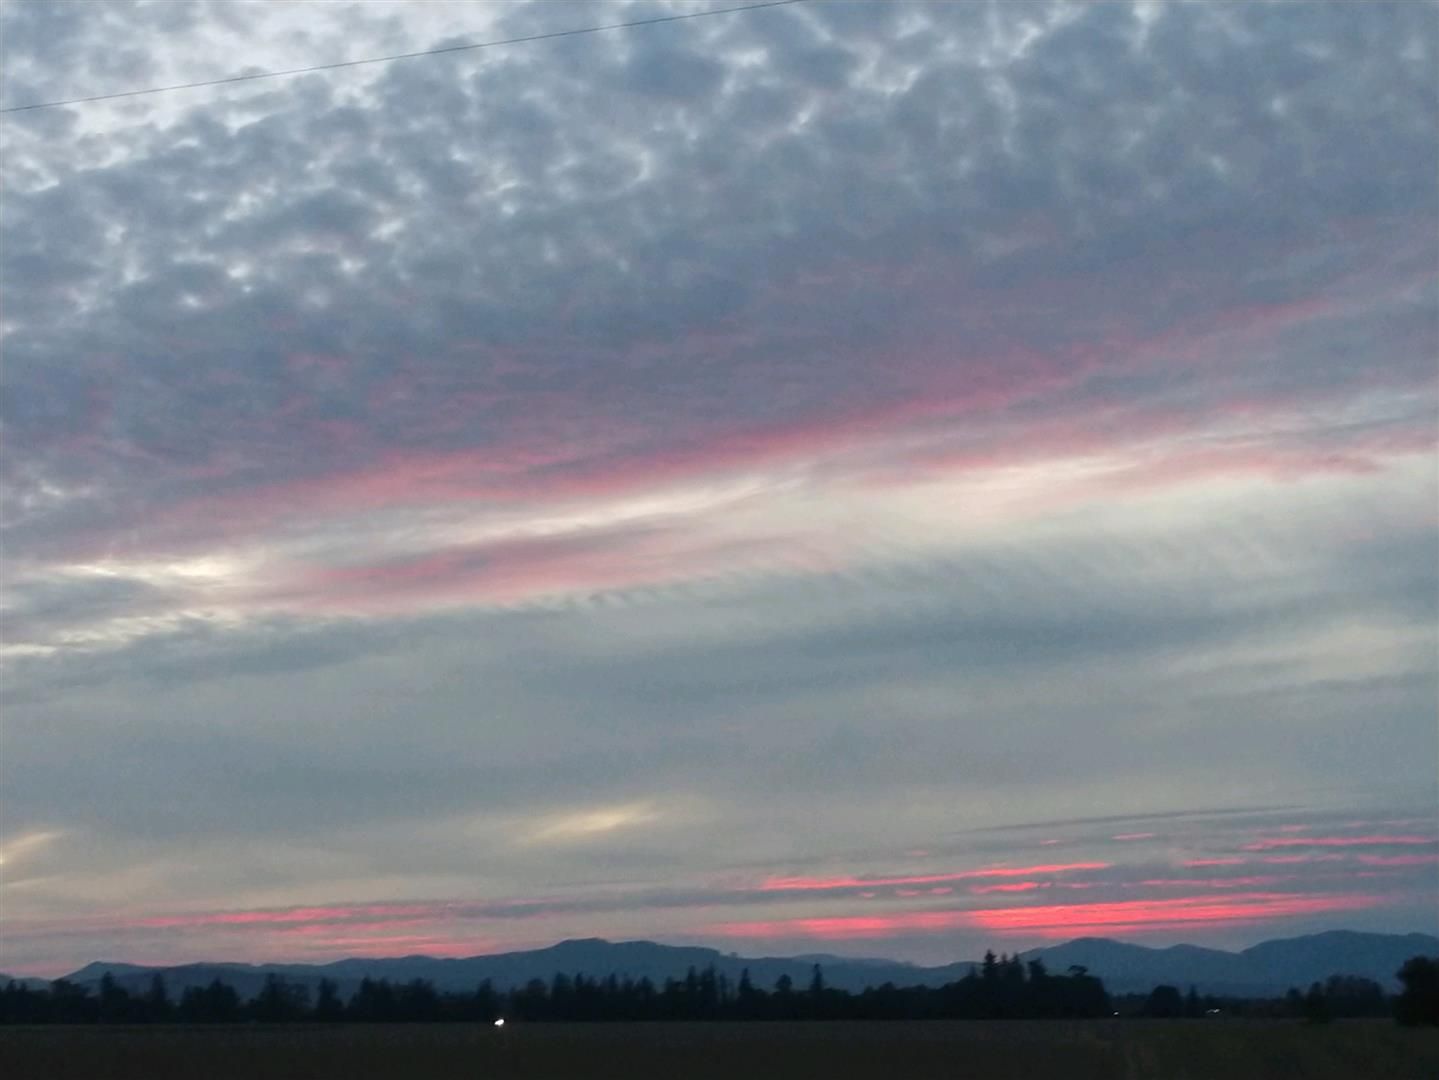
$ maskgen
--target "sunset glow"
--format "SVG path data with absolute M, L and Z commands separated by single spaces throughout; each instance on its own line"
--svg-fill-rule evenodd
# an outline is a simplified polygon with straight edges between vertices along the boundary
M 722 937 L 768 939 L 806 937 L 833 940 L 886 937 L 897 934 L 975 928 L 1002 936 L 1020 934 L 1047 939 L 1076 937 L 1094 933 L 1143 933 L 1184 929 L 1211 924 L 1248 925 L 1300 915 L 1356 911 L 1381 905 L 1382 898 L 1362 894 L 1306 897 L 1280 893 L 1244 893 L 1218 900 L 1206 895 L 1159 900 L 1106 902 L 955 911 L 909 912 L 885 916 L 848 916 L 726 923 L 707 927 L 705 931 Z
M 932 0 L 809 0 L 732 10 L 718 0 L 491 0 L 355 3 L 52 3 L 0 0 L 0 637 L 0 973 L 65 975 L 95 960 L 173 963 L 497 952 L 587 938 L 844 954 L 938 965 L 1083 935 L 1227 949 L 1336 929 L 1401 934 L 1439 931 L 1439 432 L 1438 70 L 1433 3 L 937 3 Z

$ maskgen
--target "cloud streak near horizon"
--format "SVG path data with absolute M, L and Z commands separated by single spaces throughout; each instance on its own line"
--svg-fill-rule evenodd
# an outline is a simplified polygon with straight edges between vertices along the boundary
M 1233 942 L 1246 926 L 1434 929 L 1439 669 L 1436 101 L 1435 5 L 1030 5 L 824 2 L 372 67 L 4 117 L 0 220 L 0 536 L 3 547 L 0 968 L 56 968 L 122 947 L 177 953 L 278 950 L 282 938 L 232 938 L 237 928 L 291 926 L 311 950 L 492 947 L 586 933 L 639 933 L 656 910 L 670 939 L 762 937 L 778 948 L 825 936 L 938 961 L 996 934 L 1166 933 Z M 703 9 L 692 3 L 62 6 L 0 3 L 0 104 L 226 76 L 232 61 L 277 68 Z M 530 896 L 558 905 L 521 921 L 492 914 Z

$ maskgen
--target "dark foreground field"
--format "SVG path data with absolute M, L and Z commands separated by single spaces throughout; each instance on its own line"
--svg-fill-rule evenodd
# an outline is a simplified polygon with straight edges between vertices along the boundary
M 108 1080 L 112 1078 L 201 1078 L 205 1080 L 415 1078 L 693 1078 L 783 1077 L 787 1080 L 896 1076 L 909 1080 L 991 1077 L 1027 1080 L 1107 1078 L 1174 1080 L 1274 1078 L 1429 1080 L 1439 1076 L 1439 1030 L 1405 1030 L 1388 1022 L 1350 1021 L 1317 1028 L 1295 1022 L 1198 1021 L 611 1024 L 512 1025 L 504 1030 L 464 1025 L 31 1027 L 0 1029 L 0 1073 L 9 1078 Z

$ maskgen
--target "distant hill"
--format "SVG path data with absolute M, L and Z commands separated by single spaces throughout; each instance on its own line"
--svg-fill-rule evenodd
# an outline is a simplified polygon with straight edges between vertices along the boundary
M 1334 931 L 1262 943 L 1236 953 L 1187 945 L 1151 948 L 1100 938 L 1084 938 L 1024 954 L 1027 959 L 1039 956 L 1052 971 L 1062 971 L 1077 963 L 1102 978 L 1112 993 L 1147 991 L 1161 982 L 1186 988 L 1194 984 L 1201 992 L 1242 996 L 1278 995 L 1293 986 L 1303 987 L 1337 973 L 1358 975 L 1373 979 L 1391 991 L 1399 989 L 1395 974 L 1405 959 L 1418 954 L 1439 955 L 1439 937 L 1417 933 L 1401 935 Z
M 1307 936 L 1267 941 L 1246 949 L 1240 954 L 1256 972 L 1266 972 L 1287 985 L 1313 981 L 1320 976 L 1311 973 L 1326 967 L 1343 973 L 1363 975 L 1374 979 L 1393 991 L 1400 988 L 1394 973 L 1405 960 L 1415 955 L 1439 956 L 1439 937 L 1420 933 L 1388 935 L 1337 930 Z
M 1196 985 L 1210 992 L 1227 992 L 1231 983 L 1246 981 L 1247 970 L 1242 974 L 1236 966 L 1240 959 L 1237 954 L 1189 945 L 1153 948 L 1102 938 L 1081 938 L 1059 945 L 1023 953 L 1025 959 L 1041 959 L 1049 970 L 1062 973 L 1072 966 L 1081 966 L 1102 978 L 1110 992 L 1147 991 L 1160 984 Z
M 13 976 L 0 972 L 0 987 L 6 986 L 13 982 L 21 984 L 31 989 L 45 989 L 49 987 L 50 980 L 32 977 Z
M 401 982 L 424 978 L 442 991 L 471 991 L 487 978 L 499 989 L 521 986 L 533 978 L 548 980 L 556 973 L 649 978 L 658 984 L 667 978 L 683 978 L 690 967 L 702 970 L 710 965 L 736 982 L 746 968 L 755 984 L 769 988 L 782 976 L 788 975 L 800 989 L 808 985 L 815 964 L 821 964 L 827 985 L 853 990 L 889 982 L 906 985 L 936 985 L 962 976 L 970 965 L 926 968 L 895 961 L 864 959 L 856 960 L 825 954 L 792 958 L 760 957 L 744 958 L 703 947 L 670 946 L 643 941 L 613 943 L 599 939 L 567 940 L 543 949 L 454 959 L 419 956 L 371 959 L 347 959 L 321 965 L 201 963 L 164 968 L 143 968 L 136 965 L 93 963 L 66 978 L 93 986 L 108 970 L 119 985 L 131 990 L 143 990 L 156 972 L 162 974 L 172 995 L 219 979 L 233 986 L 243 997 L 255 993 L 271 973 L 313 987 L 324 977 L 335 981 L 342 996 L 352 992 L 365 977 Z
M 852 991 L 883 984 L 938 986 L 962 977 L 977 961 L 930 967 L 879 959 L 858 959 L 819 954 L 791 957 L 742 957 L 708 948 L 664 945 L 646 941 L 612 942 L 579 938 L 542 949 L 456 959 L 417 956 L 373 959 L 347 959 L 321 965 L 204 963 L 162 968 L 97 961 L 66 977 L 91 986 L 108 972 L 125 988 L 143 991 L 155 973 L 163 975 L 172 996 L 220 978 L 246 997 L 258 991 L 270 973 L 313 988 L 323 977 L 337 982 L 341 995 L 349 995 L 364 977 L 401 982 L 424 978 L 443 991 L 471 991 L 486 978 L 501 990 L 538 978 L 548 981 L 555 973 L 647 978 L 659 983 L 711 965 L 734 981 L 747 968 L 755 984 L 768 989 L 785 974 L 800 988 L 807 986 L 814 964 L 821 965 L 827 985 Z M 1439 955 L 1439 938 L 1423 934 L 1392 935 L 1334 931 L 1259 944 L 1237 953 L 1186 945 L 1152 948 L 1100 938 L 1085 938 L 1025 953 L 1025 960 L 1039 958 L 1056 974 L 1078 964 L 1102 978 L 1112 993 L 1146 992 L 1162 982 L 1207 993 L 1268 996 L 1339 973 L 1363 975 L 1395 990 L 1394 974 L 1405 959 L 1416 954 Z
M 154 969 L 141 965 L 110 961 L 95 961 L 69 975 L 65 976 L 67 980 L 79 983 L 86 983 L 97 981 L 107 973 L 116 978 L 128 975 L 143 975 L 148 978 Z

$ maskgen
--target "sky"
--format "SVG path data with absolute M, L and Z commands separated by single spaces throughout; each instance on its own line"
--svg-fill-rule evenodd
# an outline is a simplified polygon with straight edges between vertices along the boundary
M 1430 3 L 933 3 L 811 2 L 252 82 L 0 115 L 0 572 L 0 971 L 53 976 L 99 958 L 149 963 L 495 952 L 590 936 L 705 944 L 745 954 L 830 952 L 938 963 L 1091 935 L 1231 947 L 1326 928 L 1439 931 L 1439 243 L 1439 8 Z M 9 3 L 0 4 L 0 108 L 708 10 L 718 3 Z

